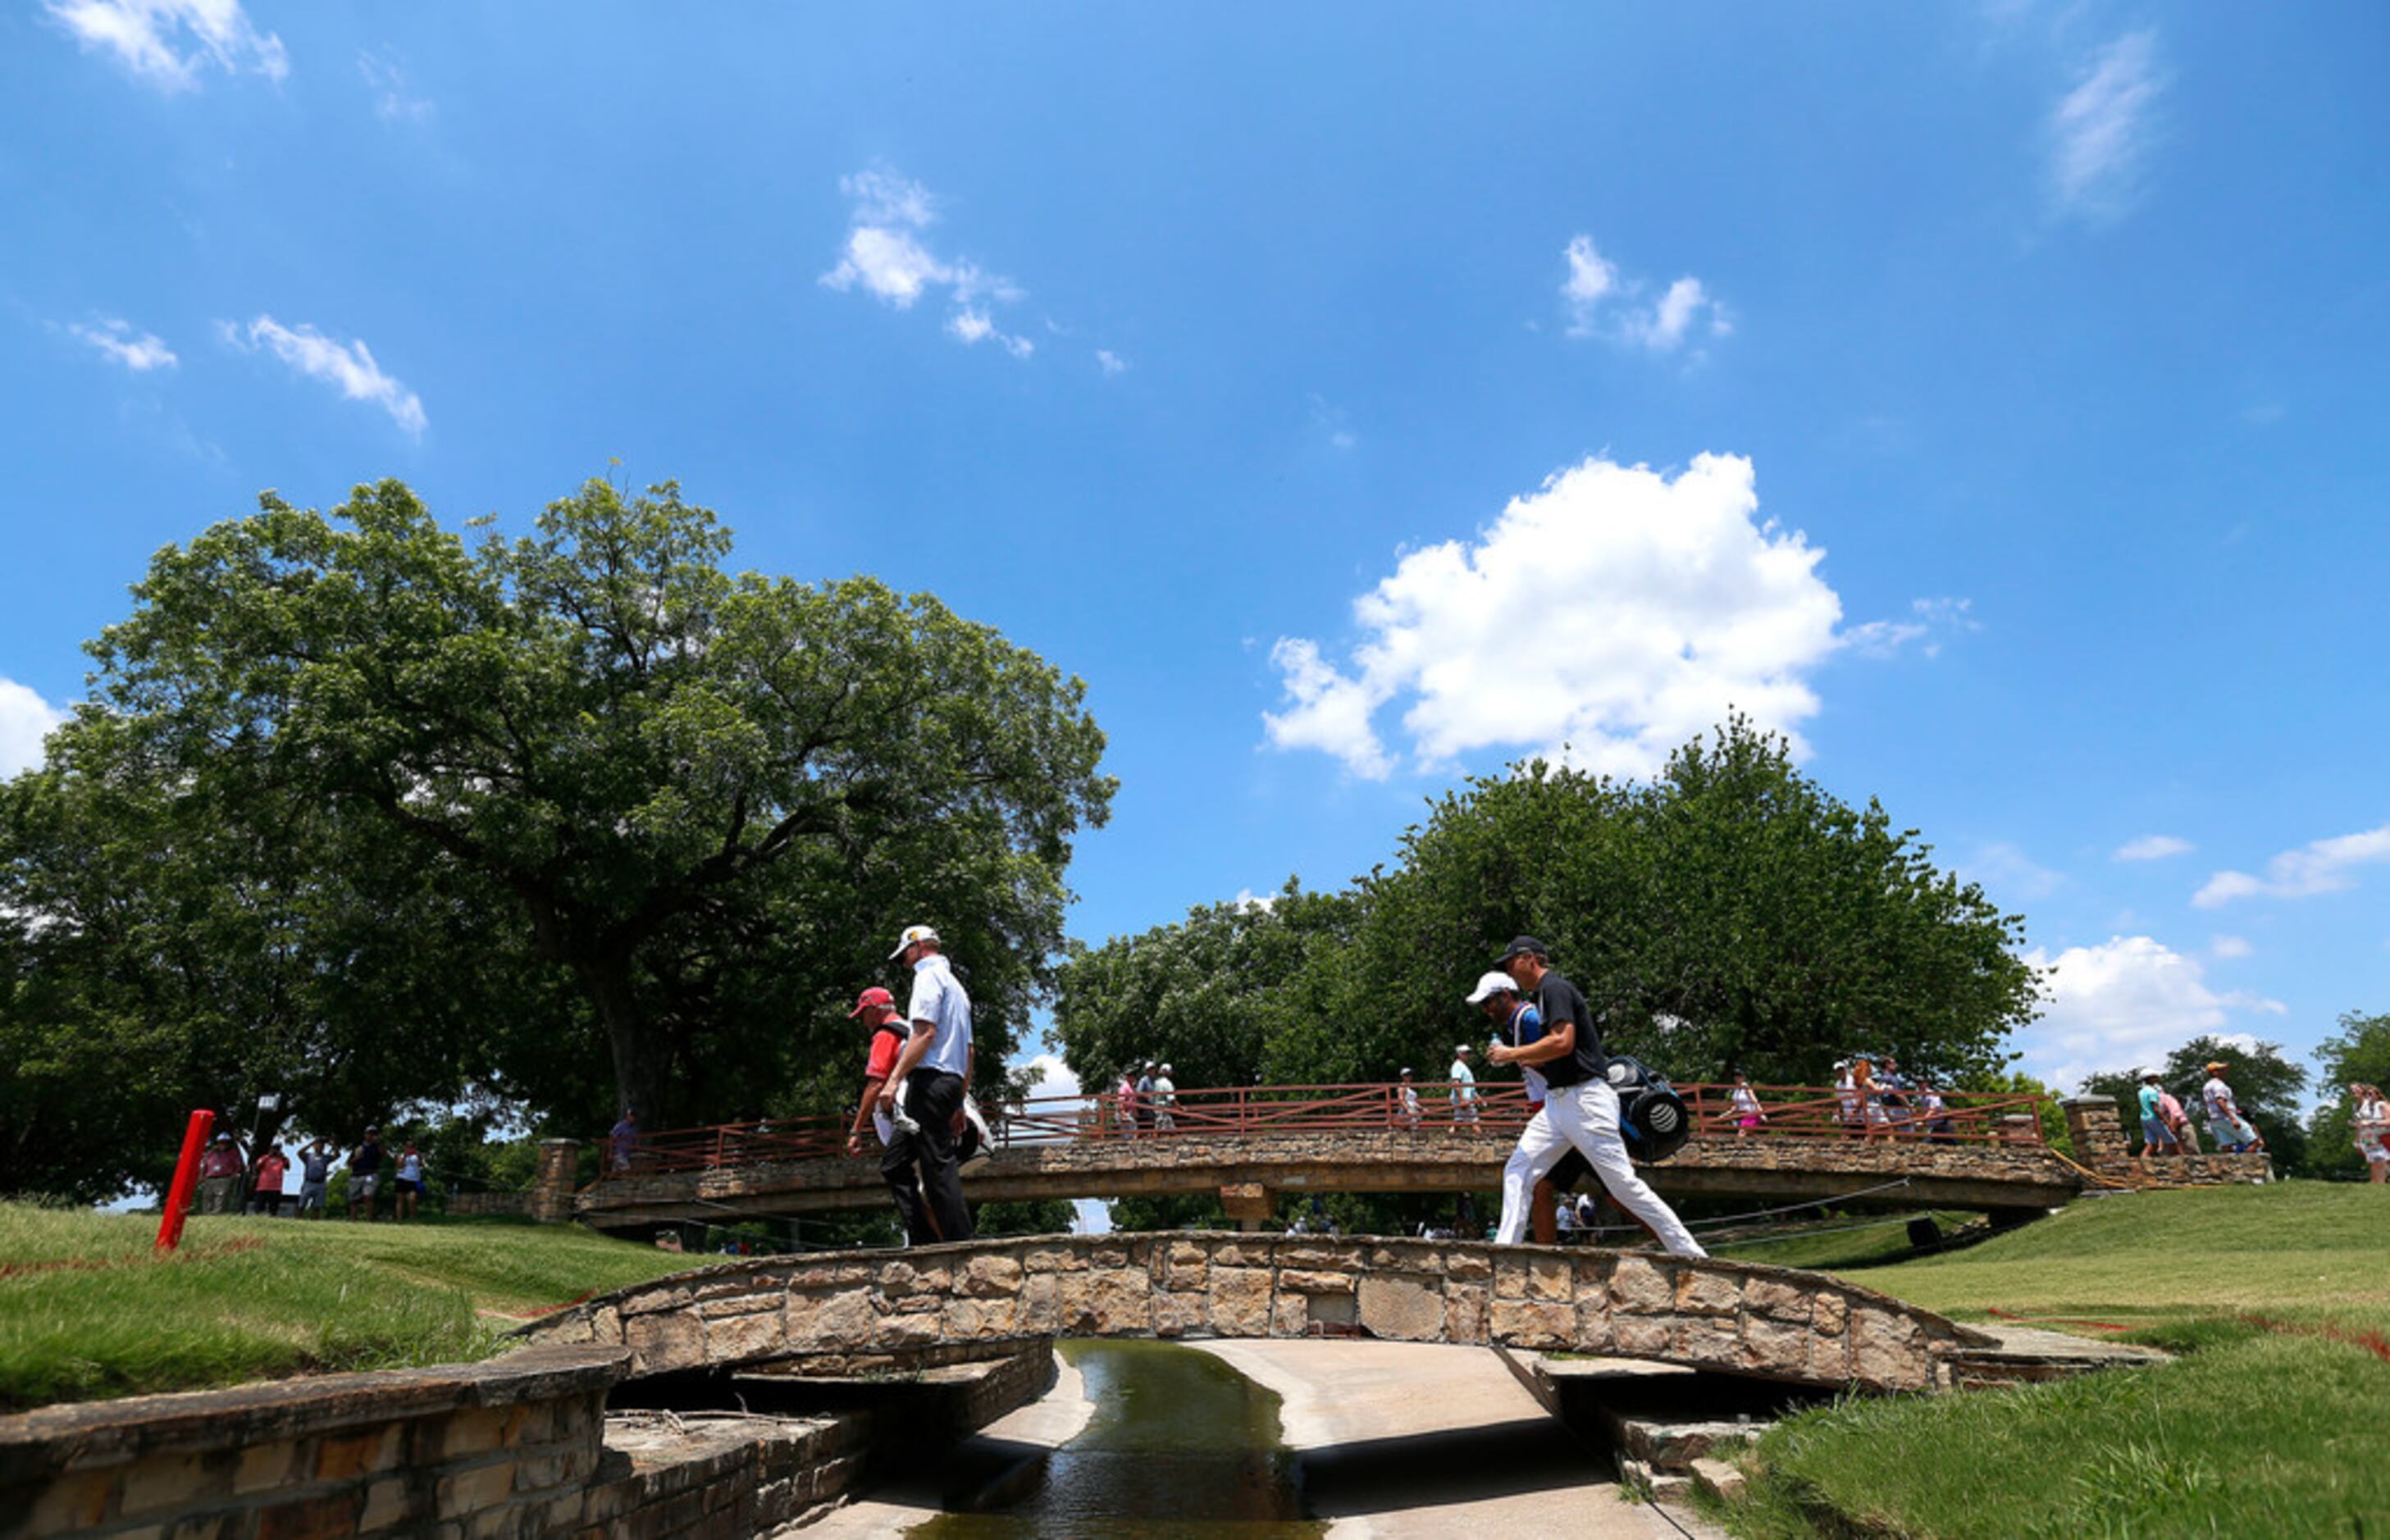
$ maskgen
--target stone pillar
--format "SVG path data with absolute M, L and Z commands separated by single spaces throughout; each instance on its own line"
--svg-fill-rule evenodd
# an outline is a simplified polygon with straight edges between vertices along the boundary
M 2128 1164 L 2131 1151 L 2114 1097 L 2102 1095 L 2085 1095 L 2061 1101 L 2077 1162 L 2094 1169 Z
M 529 1215 L 537 1223 L 567 1223 L 574 1217 L 574 1197 L 581 1141 L 568 1138 L 551 1138 L 541 1141 L 536 1172 L 528 1207 Z
M 1275 1194 L 1262 1184 L 1254 1183 L 1224 1185 L 1220 1190 L 1221 1202 L 1227 1214 L 1238 1221 L 1241 1231 L 1253 1232 L 1261 1230 L 1274 1219 Z

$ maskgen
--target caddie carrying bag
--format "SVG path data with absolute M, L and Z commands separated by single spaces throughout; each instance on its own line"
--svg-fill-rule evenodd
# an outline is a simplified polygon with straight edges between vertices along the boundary
M 1608 1061 L 1604 1076 L 1619 1099 L 1621 1137 L 1631 1158 L 1643 1162 L 1660 1161 L 1673 1154 L 1690 1137 L 1691 1118 L 1683 1100 L 1664 1077 L 1635 1059 L 1618 1055 Z

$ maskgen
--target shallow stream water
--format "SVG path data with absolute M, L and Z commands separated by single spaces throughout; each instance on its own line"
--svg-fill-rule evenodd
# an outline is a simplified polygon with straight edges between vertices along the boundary
M 1326 1525 L 1304 1518 L 1295 1462 L 1282 1443 L 1276 1396 L 1210 1354 L 1163 1341 L 1130 1341 L 1065 1342 L 1060 1349 L 1082 1376 L 1094 1415 L 1079 1436 L 1047 1455 L 1039 1482 L 1018 1501 L 994 1511 L 943 1515 L 908 1532 L 915 1540 L 991 1540 L 995 1537 L 1155 1537 L 1235 1535 L 1263 1537 L 1320 1536 Z

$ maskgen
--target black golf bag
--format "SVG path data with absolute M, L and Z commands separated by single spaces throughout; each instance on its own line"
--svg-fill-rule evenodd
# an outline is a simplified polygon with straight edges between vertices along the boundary
M 1619 1056 L 1610 1059 L 1604 1076 L 1619 1098 L 1621 1136 L 1631 1158 L 1647 1163 L 1664 1160 L 1681 1147 L 1691 1133 L 1691 1119 L 1684 1101 L 1661 1074 L 1633 1058 Z

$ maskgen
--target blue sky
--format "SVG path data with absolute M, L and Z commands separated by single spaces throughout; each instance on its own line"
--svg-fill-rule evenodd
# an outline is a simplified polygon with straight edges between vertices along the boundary
M 740 563 L 809 578 L 868 571 L 940 597 L 1086 677 L 1123 787 L 1112 825 L 1083 842 L 1073 930 L 1092 941 L 1285 879 L 1333 887 L 1387 856 L 1429 794 L 1541 749 L 1633 775 L 1735 704 L 1800 738 L 1810 772 L 1852 801 L 1874 795 L 2027 920 L 2058 996 L 2019 1046 L 2046 1075 L 2134 1064 L 2199 1031 L 2251 1033 L 2308 1051 L 2345 1009 L 2390 1010 L 2390 797 L 2384 443 L 2390 345 L 2389 12 L 2375 5 L 1617 7 L 761 7 L 696 16 L 631 6 L 243 7 L 234 0 L 6 0 L 0 29 L 0 440 L 13 470 L 0 575 L 0 769 L 35 762 L 42 725 L 83 689 L 82 641 L 122 613 L 150 553 L 277 490 L 328 507 L 357 481 L 400 475 L 453 520 L 494 511 L 511 527 L 589 474 L 678 480 L 739 530 Z

